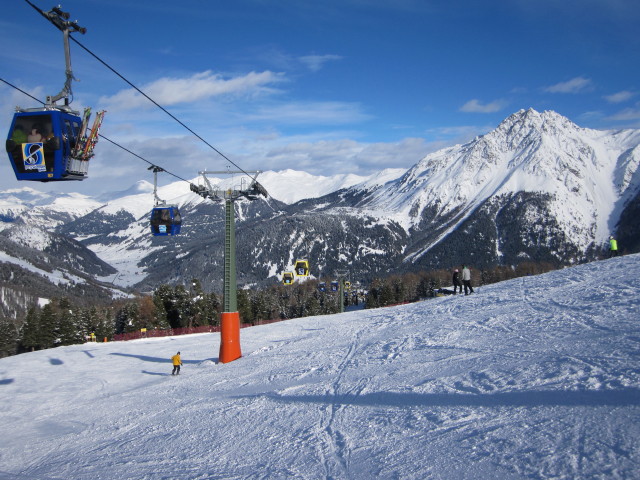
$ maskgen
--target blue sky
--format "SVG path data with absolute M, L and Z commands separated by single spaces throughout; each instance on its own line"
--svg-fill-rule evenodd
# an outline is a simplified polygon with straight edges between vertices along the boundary
M 79 41 L 244 169 L 279 170 L 290 168 L 320 175 L 343 173 L 367 175 L 386 168 L 409 168 L 431 151 L 467 141 L 496 127 L 505 117 L 523 108 L 557 111 L 581 126 L 600 129 L 640 128 L 640 34 L 640 3 L 636 0 L 464 0 L 460 1 L 398 0 L 244 0 L 222 1 L 186 0 L 66 0 L 61 7 L 88 30 L 86 35 L 73 34 Z M 102 133 L 145 158 L 185 178 L 195 178 L 199 169 L 224 170 L 229 163 L 132 90 L 127 84 L 72 42 L 74 106 L 108 110 Z M 22 0 L 5 1 L 0 28 L 1 77 L 40 98 L 59 92 L 64 82 L 63 35 Z M 27 183 L 36 188 L 92 193 L 122 190 L 140 179 L 153 180 L 143 162 L 102 141 L 92 162 L 89 179 L 82 182 Z M 1 128 L 6 132 L 15 106 L 36 106 L 31 99 L 0 83 Z M 7 160 L 0 167 L 0 189 L 28 185 L 16 181 Z M 46 11 L 54 5 L 33 0 Z

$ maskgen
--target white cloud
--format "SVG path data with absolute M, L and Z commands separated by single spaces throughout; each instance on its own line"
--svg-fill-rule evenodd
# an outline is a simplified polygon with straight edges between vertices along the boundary
M 362 112 L 360 105 L 356 103 L 338 102 L 300 102 L 298 103 L 280 104 L 271 106 L 265 105 L 261 106 L 256 112 L 248 114 L 243 118 L 247 121 L 272 121 L 281 124 L 330 125 L 343 124 L 366 121 L 372 117 Z
M 466 143 L 472 140 L 476 137 L 484 134 L 495 128 L 495 125 L 489 125 L 482 126 L 476 125 L 441 127 L 427 130 L 426 133 L 436 139 L 429 144 L 439 147 L 435 150 L 448 147 L 454 144 L 459 144 Z
M 501 110 L 507 106 L 507 101 L 499 99 L 486 104 L 482 104 L 478 99 L 472 99 L 463 105 L 459 110 L 463 112 L 478 113 L 492 113 L 497 112 Z
M 608 120 L 617 121 L 631 121 L 640 120 L 640 105 L 637 105 L 636 108 L 627 108 L 611 116 L 607 117 Z
M 591 111 L 586 111 L 580 114 L 578 118 L 580 119 L 580 121 L 585 123 L 586 124 L 591 123 L 589 122 L 599 121 L 604 117 L 604 113 L 602 111 L 598 110 L 589 110 Z
M 565 93 L 576 94 L 585 92 L 593 90 L 593 83 L 590 79 L 582 77 L 577 77 L 568 81 L 555 84 L 544 88 L 544 91 L 550 93 Z
M 476 136 L 487 132 L 491 127 L 466 126 L 462 125 L 460 126 L 441 127 L 427 130 L 428 133 L 438 136 L 453 137 L 470 137 L 472 138 Z
M 282 145 L 273 145 L 265 152 L 261 164 L 263 169 L 280 170 L 291 168 L 317 174 L 326 175 L 328 171 L 333 174 L 348 173 L 367 175 L 389 168 L 410 168 L 425 156 L 436 149 L 430 144 L 419 138 L 406 138 L 398 142 L 386 143 L 364 143 L 349 139 L 323 140 L 308 142 L 293 142 Z
M 15 86 L 20 88 L 32 97 L 38 99 L 38 102 L 29 97 L 15 89 L 8 86 L 3 83 L 0 83 L 0 107 L 3 112 L 13 112 L 16 106 L 19 106 L 23 108 L 40 107 L 43 105 L 39 102 L 46 100 L 46 93 L 43 87 L 39 86 L 34 88 L 26 87 L 19 84 Z M 0 121 L 0 125 L 5 120 L 12 121 L 12 115 L 5 115 Z
M 621 91 L 611 95 L 605 96 L 604 97 L 608 102 L 613 103 L 621 103 L 629 100 L 636 95 L 635 94 L 634 92 L 628 91 L 624 90 L 626 91 Z
M 232 94 L 242 94 L 249 95 L 273 91 L 269 86 L 284 80 L 283 75 L 269 71 L 261 72 L 251 72 L 245 75 L 232 78 L 224 78 L 219 74 L 215 74 L 210 71 L 205 71 L 186 78 L 163 78 L 139 88 L 147 95 L 162 106 L 167 106 L 201 101 L 216 96 Z M 145 106 L 153 106 L 150 102 L 134 89 L 126 89 L 110 97 L 102 97 L 99 102 L 111 110 L 129 110 Z
M 319 133 L 302 136 L 286 136 L 274 131 L 246 130 L 234 130 L 225 135 L 226 140 L 215 146 L 244 169 L 275 170 L 296 169 L 316 175 L 347 173 L 369 175 L 387 168 L 410 168 L 428 154 L 442 147 L 440 142 L 428 142 L 421 138 L 407 138 L 394 142 L 362 142 L 348 137 L 348 132 Z M 192 178 L 200 170 L 206 169 L 221 170 L 227 165 L 226 161 L 188 136 L 165 138 L 143 138 L 133 141 L 123 142 L 124 146 L 137 153 L 142 153 L 144 158 L 184 178 Z M 99 152 L 93 162 L 91 174 L 94 181 L 98 181 L 101 188 L 116 190 L 128 185 L 129 179 L 145 179 L 152 181 L 152 174 L 148 172 L 146 164 L 121 151 L 107 142 L 101 142 Z M 169 175 L 163 175 L 163 181 L 169 179 Z
M 299 60 L 308 67 L 311 71 L 315 72 L 320 70 L 326 62 L 340 60 L 344 57 L 337 55 L 326 54 L 328 55 L 311 55 L 303 56 L 299 57 Z

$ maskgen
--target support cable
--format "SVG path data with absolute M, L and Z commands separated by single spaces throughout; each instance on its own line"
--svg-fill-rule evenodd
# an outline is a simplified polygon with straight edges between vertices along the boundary
M 74 42 L 139 93 L 160 109 L 192 134 L 224 159 L 237 168 L 243 173 L 251 178 L 255 183 L 256 177 L 253 177 L 219 150 L 207 141 L 174 115 L 150 97 L 116 70 L 77 40 L 67 32 L 66 35 Z M 68 14 L 61 12 L 59 6 L 53 10 L 65 19 L 64 23 L 70 25 L 72 29 L 81 33 L 85 33 L 86 29 L 77 25 L 77 22 L 66 22 L 68 19 Z M 61 20 L 53 18 L 28 0 L 24 1 L 54 24 L 58 28 L 62 30 Z M 123 147 L 101 135 L 98 136 L 116 145 L 137 157 L 152 165 L 153 164 Z M 164 171 L 179 179 L 186 181 L 182 178 L 166 170 Z M 16 87 L 1 79 L 10 86 Z
M 45 105 L 45 102 L 37 98 L 13 84 L 2 78 L 0 78 L 0 80 L 9 86 L 15 89 L 34 100 L 35 101 L 44 105 Z
M 139 88 L 90 50 L 72 36 L 68 36 L 79 46 L 110 70 L 121 79 L 139 93 L 160 109 L 178 123 L 220 156 L 227 161 L 254 180 L 256 179 L 252 177 L 248 173 L 229 158 L 193 130 L 165 108 L 150 97 Z

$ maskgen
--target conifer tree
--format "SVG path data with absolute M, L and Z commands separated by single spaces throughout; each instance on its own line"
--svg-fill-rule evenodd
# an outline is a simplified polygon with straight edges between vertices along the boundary
M 133 302 L 128 302 L 120 307 L 116 312 L 115 321 L 115 333 L 119 334 L 137 331 L 141 328 L 141 326 L 138 303 Z
M 384 282 L 380 288 L 378 302 L 379 300 L 379 306 L 388 306 L 396 303 L 396 298 L 395 291 L 392 285 L 388 282 Z
M 207 323 L 202 324 L 216 325 L 220 324 L 219 323 L 220 314 L 222 307 L 221 302 L 218 296 L 213 292 L 207 294 L 205 293 L 203 311 L 206 318 Z
M 161 329 L 166 329 L 170 328 L 170 326 L 167 317 L 167 311 L 165 307 L 165 302 L 168 302 L 168 293 L 169 289 L 168 285 L 162 285 L 155 290 L 152 298 L 155 309 L 155 317 L 156 325 Z
M 106 309 L 101 310 L 103 311 L 98 310 L 97 315 L 97 323 L 95 326 L 95 332 L 96 338 L 99 342 L 102 339 L 112 339 L 115 332 L 115 324 L 112 319 L 111 312 Z
M 129 302 L 124 308 L 127 319 L 127 325 L 126 330 L 131 331 L 138 331 L 144 327 L 143 323 L 141 319 L 139 304 L 136 302 Z
M 39 321 L 39 327 L 37 337 L 38 346 L 45 349 L 54 347 L 60 342 L 57 336 L 58 330 L 58 321 L 55 307 L 52 301 L 45 305 L 40 312 Z
M 250 321 L 253 325 L 257 323 L 265 318 L 265 308 L 262 295 L 260 295 L 260 292 L 248 291 L 249 300 L 250 304 L 251 317 Z
M 104 338 L 99 330 L 102 322 L 101 316 L 96 306 L 90 306 L 92 307 L 78 309 L 78 316 L 80 329 L 83 337 L 86 338 L 90 338 L 92 333 L 95 339 L 103 339 Z
M 156 307 L 158 320 L 164 322 L 171 328 L 176 328 L 180 327 L 179 318 L 179 313 L 177 309 L 177 303 L 175 297 L 175 292 L 173 288 L 168 285 L 163 284 L 154 291 L 153 300 Z
M 28 351 L 33 351 L 42 347 L 39 336 L 40 334 L 40 309 L 37 307 L 33 307 L 28 310 L 25 320 L 22 325 L 21 332 L 21 340 L 20 342 L 23 348 Z
M 62 345 L 69 345 L 83 343 L 84 341 L 80 319 L 76 317 L 76 315 L 69 299 L 65 297 L 60 299 L 57 301 L 56 316 L 56 336 L 57 344 Z
M 240 317 L 242 323 L 255 323 L 255 319 L 251 307 L 251 303 L 249 297 L 248 291 L 244 289 L 238 289 L 237 294 L 237 306 Z
M 13 355 L 17 352 L 19 333 L 14 322 L 10 319 L 4 317 L 0 317 L 0 358 Z
M 170 317 L 169 318 L 172 328 L 181 328 L 188 327 L 191 321 L 193 314 L 192 307 L 193 305 L 191 301 L 190 295 L 183 285 L 176 285 L 174 289 L 174 302 L 173 304 L 174 308 L 170 313 Z

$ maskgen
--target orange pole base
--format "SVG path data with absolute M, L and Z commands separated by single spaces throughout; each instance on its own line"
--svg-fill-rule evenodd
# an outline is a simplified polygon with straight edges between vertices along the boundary
M 235 360 L 241 357 L 240 336 L 240 321 L 239 312 L 223 312 L 221 315 L 221 340 L 219 358 L 220 363 L 227 363 Z

